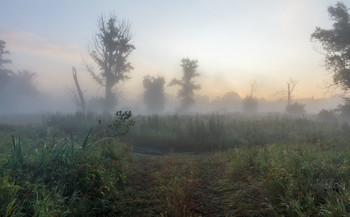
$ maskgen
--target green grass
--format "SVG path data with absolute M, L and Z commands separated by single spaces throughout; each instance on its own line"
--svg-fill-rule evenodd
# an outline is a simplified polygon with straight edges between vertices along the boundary
M 108 127 L 113 121 L 113 117 L 108 115 L 84 114 L 77 113 L 69 115 L 54 115 L 39 125 L 28 126 L 0 124 L 0 216 L 177 216 L 350 216 L 350 130 L 348 125 L 338 122 L 321 123 L 310 119 L 289 119 L 285 117 L 264 117 L 252 119 L 245 119 L 228 115 L 199 115 L 139 116 L 134 118 L 136 123 L 127 134 L 116 138 L 108 137 L 120 133 L 117 128 Z M 140 150 L 155 150 L 174 153 L 163 156 L 133 156 L 130 144 L 138 146 Z
M 264 200 L 260 202 L 275 216 L 347 216 L 350 211 L 350 192 L 349 188 L 350 182 L 350 169 L 349 164 L 350 154 L 348 145 L 343 146 L 335 145 L 324 145 L 320 144 L 310 145 L 269 145 L 265 147 L 243 148 L 230 150 L 227 154 L 229 158 L 229 170 L 233 184 L 242 181 L 251 183 L 251 186 L 259 186 L 259 191 L 263 196 Z
M 125 178 L 127 163 L 130 159 L 128 149 L 122 145 L 112 140 L 106 141 L 89 141 L 88 135 L 82 142 L 76 141 L 76 138 L 70 137 L 63 139 L 56 143 L 52 143 L 49 141 L 40 142 L 33 145 L 24 144 L 18 139 L 13 138 L 13 149 L 11 153 L 1 157 L 1 166 L 0 187 L 3 202 L 1 208 L 3 214 L 10 213 L 9 216 L 77 216 L 116 215 L 118 212 L 118 196 L 120 191 L 123 191 L 126 184 L 126 178 Z

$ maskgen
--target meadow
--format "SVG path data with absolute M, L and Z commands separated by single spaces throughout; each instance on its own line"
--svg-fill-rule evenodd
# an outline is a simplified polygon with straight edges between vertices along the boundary
M 345 122 L 334 119 L 326 121 L 318 116 L 307 116 L 296 118 L 289 117 L 282 114 L 272 114 L 252 117 L 237 113 L 227 114 L 157 115 L 142 115 L 133 117 L 129 112 L 120 112 L 115 115 L 90 113 L 60 114 L 47 114 L 42 116 L 40 122 L 33 124 L 0 123 L 0 216 L 185 216 L 350 216 L 350 126 Z

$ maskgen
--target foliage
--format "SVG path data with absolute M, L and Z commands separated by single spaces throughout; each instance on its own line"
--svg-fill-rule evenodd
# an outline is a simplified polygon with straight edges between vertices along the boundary
M 318 113 L 317 117 L 317 121 L 318 120 L 322 122 L 333 122 L 337 121 L 337 118 L 335 112 L 331 110 L 327 110 L 323 109 Z
M 135 125 L 135 120 L 133 120 L 131 111 L 127 111 L 123 112 L 121 111 L 117 111 L 115 115 L 116 115 L 116 117 L 112 123 L 113 124 L 108 125 L 109 128 L 113 130 L 112 131 L 111 133 L 115 136 L 121 136 L 127 134 L 130 128 Z
M 106 22 L 103 16 L 99 19 L 98 24 L 99 31 L 93 39 L 93 50 L 90 51 L 90 55 L 99 67 L 100 75 L 96 74 L 92 68 L 88 66 L 88 70 L 91 74 L 98 84 L 105 87 L 105 106 L 104 104 L 105 111 L 112 112 L 116 103 L 115 96 L 112 91 L 113 86 L 122 81 L 129 79 L 128 73 L 133 69 L 132 64 L 126 60 L 135 48 L 135 46 L 130 43 L 131 39 L 130 26 L 126 21 L 118 19 L 117 17 L 111 16 Z
M 169 84 L 169 86 L 178 85 L 180 86 L 180 90 L 178 91 L 178 95 L 181 99 L 181 102 L 180 111 L 188 111 L 189 107 L 194 104 L 194 90 L 200 89 L 200 85 L 197 84 L 192 80 L 200 74 L 196 72 L 198 65 L 198 61 L 196 60 L 191 60 L 188 58 L 184 58 L 181 60 L 181 64 L 183 71 L 183 75 L 181 80 L 175 79 L 172 80 Z
M 148 75 L 144 77 L 143 81 L 143 85 L 145 89 L 144 96 L 144 101 L 147 106 L 147 111 L 153 113 L 159 113 L 164 109 L 165 99 L 164 87 L 165 81 L 163 77 L 159 77 L 159 76 L 156 78 Z
M 335 85 L 342 87 L 344 91 L 348 92 L 350 85 L 350 20 L 350 16 L 347 8 L 345 4 L 341 2 L 337 2 L 335 6 L 331 6 L 328 8 L 328 12 L 333 21 L 333 28 L 328 30 L 317 27 L 313 34 L 310 36 L 314 39 L 320 42 L 325 52 L 325 62 L 328 69 L 333 71 L 333 80 Z

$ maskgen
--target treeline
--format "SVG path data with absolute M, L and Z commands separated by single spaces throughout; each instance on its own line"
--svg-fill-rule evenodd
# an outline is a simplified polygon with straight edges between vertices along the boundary
M 39 93 L 34 83 L 36 76 L 36 74 L 27 70 L 14 71 L 6 67 L 13 62 L 9 59 L 5 58 L 5 56 L 11 53 L 5 48 L 6 42 L 0 40 L 0 100 L 1 104 L 0 109 L 0 113 L 4 111 L 12 110 L 21 105 L 21 101 L 25 101 L 26 98 L 35 96 Z

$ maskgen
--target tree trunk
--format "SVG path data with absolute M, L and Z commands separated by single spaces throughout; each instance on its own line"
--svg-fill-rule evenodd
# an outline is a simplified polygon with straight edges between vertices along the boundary
M 116 104 L 116 101 L 115 96 L 112 91 L 112 89 L 113 85 L 107 80 L 106 82 L 105 97 L 105 111 L 108 112 L 114 112 Z
M 291 92 L 290 83 L 288 83 L 288 105 L 290 105 L 291 101 Z
M 80 87 L 77 76 L 76 71 L 76 70 L 73 66 L 72 70 L 73 76 L 77 90 L 80 101 L 79 99 L 79 106 L 80 106 L 82 111 L 85 112 L 86 112 L 86 105 L 83 94 Z

